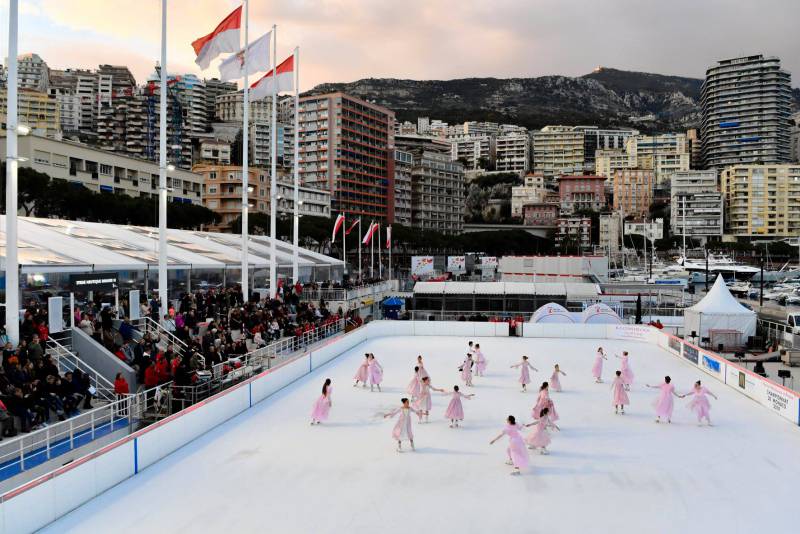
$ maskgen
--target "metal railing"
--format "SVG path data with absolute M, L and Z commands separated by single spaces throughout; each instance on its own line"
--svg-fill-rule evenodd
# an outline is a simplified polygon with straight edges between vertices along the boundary
M 346 319 L 339 319 L 334 323 L 316 328 L 300 335 L 279 340 L 263 347 L 258 348 L 239 358 L 234 358 L 222 363 L 217 364 L 212 367 L 212 379 L 223 380 L 237 382 L 272 366 L 281 363 L 305 348 L 331 336 L 345 332 Z
M 420 321 L 434 320 L 439 321 L 480 321 L 518 319 L 529 321 L 535 312 L 499 311 L 442 311 L 420 310 L 409 310 L 411 320 Z M 643 305 L 641 311 L 642 318 L 649 317 L 682 317 L 686 308 L 670 306 L 651 306 Z M 635 318 L 636 312 L 635 305 L 613 306 L 613 308 L 625 322 L 632 322 Z M 581 313 L 585 308 L 581 306 L 567 305 L 567 311 Z
M 384 292 L 393 290 L 394 285 L 392 281 L 388 280 L 372 284 L 348 288 L 308 289 L 304 288 L 300 296 L 301 300 L 306 301 L 318 301 L 321 299 L 328 301 L 345 301 L 368 297 L 373 297 Z
M 71 331 L 65 331 L 49 337 L 47 343 L 47 352 L 52 358 L 54 363 L 57 367 L 62 375 L 67 372 L 74 372 L 77 368 L 85 375 L 89 377 L 90 383 L 96 390 L 95 397 L 110 402 L 115 400 L 114 387 L 110 381 L 71 351 Z
M 186 343 L 182 340 L 161 326 L 160 324 L 149 317 L 142 317 L 129 323 L 138 331 L 144 335 L 149 334 L 151 338 L 155 341 L 156 345 L 163 344 L 172 345 L 177 353 L 184 361 L 192 355 Z M 197 355 L 202 366 L 205 367 L 205 359 L 203 355 L 198 352 Z M 160 347 L 165 350 L 166 346 Z

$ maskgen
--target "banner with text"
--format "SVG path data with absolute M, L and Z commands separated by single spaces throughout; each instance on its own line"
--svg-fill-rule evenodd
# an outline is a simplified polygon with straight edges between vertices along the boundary
M 434 256 L 412 256 L 411 267 L 411 274 L 416 276 L 431 274 L 434 272 Z

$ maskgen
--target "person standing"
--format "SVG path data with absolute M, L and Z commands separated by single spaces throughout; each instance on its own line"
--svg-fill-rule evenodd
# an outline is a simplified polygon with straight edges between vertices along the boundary
M 597 351 L 595 360 L 594 364 L 592 368 L 592 374 L 595 379 L 595 383 L 601 383 L 602 379 L 603 361 L 608 360 L 602 347 L 599 347 Z
M 368 375 L 369 358 L 369 354 L 365 354 L 365 358 L 362 362 L 354 376 L 355 382 L 353 387 L 357 387 L 360 382 L 365 389 L 366 388 Z
M 384 414 L 384 418 L 393 417 L 399 414 L 399 417 L 392 431 L 392 436 L 397 442 L 397 451 L 402 453 L 402 442 L 407 439 L 410 443 L 411 449 L 415 450 L 411 416 L 412 413 L 419 416 L 418 412 L 410 406 L 408 398 L 402 398 L 400 407 L 395 409 L 388 413 Z
M 616 376 L 612 384 L 612 403 L 615 409 L 615 414 L 620 413 L 624 415 L 624 407 L 630 403 L 626 390 L 626 386 L 620 370 L 616 370 Z
M 707 396 L 712 396 L 715 400 L 719 400 L 715 395 L 702 385 L 699 379 L 694 385 L 693 390 L 689 393 L 680 396 L 683 398 L 687 396 L 692 396 L 692 399 L 689 403 L 688 407 L 697 415 L 698 425 L 702 425 L 702 420 L 706 419 L 708 426 L 712 426 L 710 419 L 710 403 Z
M 407 392 L 411 397 L 412 401 L 418 397 L 421 387 L 420 370 L 419 366 L 414 366 L 414 375 L 412 379 L 407 388 Z
M 311 425 L 319 424 L 328 419 L 330 409 L 332 405 L 332 390 L 331 379 L 327 378 L 324 383 L 322 389 L 322 393 L 315 403 L 312 411 L 311 420 Z
M 553 402 L 549 396 L 549 383 L 544 381 L 540 387 L 537 403 L 532 410 L 532 418 L 537 420 L 539 415 L 544 408 L 548 408 L 548 412 L 550 415 L 550 420 L 556 422 L 559 418 Z
M 555 364 L 553 373 L 552 373 L 550 381 L 550 389 L 553 391 L 560 392 L 562 391 L 562 387 L 560 383 L 560 379 L 559 375 L 567 376 L 564 372 L 560 370 L 559 364 Z
M 488 361 L 486 359 L 480 348 L 480 344 L 476 344 L 473 354 L 474 354 L 476 376 L 484 376 Z
M 628 351 L 623 351 L 622 356 L 617 355 L 617 358 L 621 358 L 621 376 L 626 390 L 630 391 L 630 387 L 633 383 L 634 379 L 634 374 L 630 367 L 629 359 L 629 355 Z
M 459 427 L 459 421 L 463 421 L 464 417 L 464 413 L 461 398 L 471 399 L 475 394 L 464 394 L 459 391 L 459 385 L 454 385 L 453 392 L 451 395 L 451 399 L 445 412 L 445 418 L 450 420 L 450 428 Z
M 417 411 L 420 422 L 422 422 L 423 415 L 425 418 L 425 422 L 429 422 L 429 413 L 432 407 L 431 390 L 444 393 L 445 389 L 436 388 L 430 384 L 430 377 L 426 377 L 421 380 L 419 395 L 414 403 L 414 407 Z
M 674 387 L 671 383 L 671 376 L 666 376 L 663 384 L 656 386 L 647 385 L 648 388 L 659 389 L 660 393 L 654 404 L 656 415 L 656 423 L 660 423 L 662 418 L 666 419 L 668 423 L 671 423 L 671 417 L 673 412 L 674 404 L 673 396 L 678 397 Z
M 468 353 L 465 359 L 459 369 L 461 372 L 461 377 L 464 382 L 466 386 L 472 387 L 472 367 L 474 363 L 472 358 L 472 354 Z
M 370 386 L 370 390 L 374 392 L 374 387 L 377 387 L 378 391 L 381 391 L 380 385 L 382 381 L 383 375 L 383 368 L 372 353 L 369 354 L 368 374 Z
M 510 414 L 506 420 L 506 425 L 502 432 L 496 437 L 490 441 L 490 446 L 505 435 L 509 437 L 509 445 L 506 450 L 508 458 L 507 465 L 513 466 L 512 475 L 520 475 L 522 469 L 526 469 L 529 464 L 529 458 L 525 443 L 521 435 L 514 416 Z
M 538 415 L 538 420 L 524 426 L 528 427 L 535 426 L 536 428 L 524 439 L 529 449 L 539 449 L 541 454 L 549 454 L 546 448 L 551 442 L 551 438 L 548 432 L 549 427 L 560 431 L 558 426 L 551 422 L 549 414 L 549 410 L 546 406 Z
M 522 356 L 522 361 L 519 363 L 511 366 L 511 368 L 520 368 L 520 376 L 518 380 L 522 387 L 522 392 L 527 392 L 526 386 L 531 382 L 529 369 L 538 372 L 538 370 L 529 363 L 527 356 Z

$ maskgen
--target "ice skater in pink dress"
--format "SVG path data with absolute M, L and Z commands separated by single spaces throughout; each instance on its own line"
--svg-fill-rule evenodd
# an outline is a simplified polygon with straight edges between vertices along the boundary
M 522 469 L 526 469 L 529 464 L 529 459 L 527 449 L 513 415 L 509 415 L 506 421 L 506 427 L 497 437 L 490 441 L 490 445 L 493 444 L 505 435 L 509 436 L 509 445 L 507 449 L 508 460 L 506 465 L 512 465 L 514 469 L 511 473 L 513 475 L 520 475 Z
M 407 393 L 410 395 L 412 400 L 418 397 L 421 385 L 420 374 L 420 370 L 419 366 L 414 366 L 414 376 L 409 384 L 407 388 Z
M 603 361 L 608 360 L 602 347 L 599 347 L 597 351 L 595 360 L 594 364 L 592 368 L 592 374 L 595 379 L 596 383 L 601 383 L 602 379 Z
M 615 414 L 620 413 L 624 415 L 624 407 L 630 403 L 629 398 L 627 394 L 622 372 L 623 371 L 617 370 L 615 374 L 616 376 L 612 384 L 612 400 L 615 410 Z
M 459 421 L 464 420 L 464 413 L 461 398 L 470 399 L 475 395 L 473 394 L 464 394 L 459 391 L 459 386 L 455 385 L 451 394 L 451 399 L 445 412 L 445 418 L 450 420 L 450 428 L 459 427 Z
M 712 426 L 710 419 L 710 403 L 707 397 L 707 394 L 717 400 L 719 399 L 700 383 L 702 382 L 698 380 L 695 384 L 693 389 L 691 392 L 681 396 L 681 398 L 685 398 L 687 396 L 692 396 L 692 400 L 689 403 L 688 407 L 697 414 L 698 425 L 702 425 L 702 420 L 706 419 L 708 426 Z
M 431 394 L 432 390 L 444 393 L 444 389 L 436 388 L 430 384 L 430 377 L 426 377 L 421 380 L 420 390 L 419 395 L 413 404 L 421 423 L 424 415 L 425 419 L 425 422 L 429 422 L 429 413 L 432 405 Z
M 531 383 L 529 368 L 537 372 L 539 371 L 529 363 L 527 356 L 522 356 L 522 360 L 520 363 L 510 366 L 512 368 L 520 368 L 520 376 L 518 380 L 522 385 L 522 391 L 525 392 L 527 391 L 526 385 Z
M 471 354 L 474 353 L 474 348 L 473 341 L 469 341 L 468 344 L 468 350 L 467 352 Z
M 547 429 L 552 428 L 560 431 L 559 427 L 550 421 L 549 410 L 546 406 L 539 414 L 538 420 L 524 426 L 529 427 L 533 426 L 537 427 L 524 439 L 529 449 L 539 449 L 541 454 L 549 454 L 546 448 L 551 442 L 551 438 Z
M 646 385 L 650 388 L 659 389 L 660 391 L 659 397 L 655 400 L 654 405 L 656 412 L 656 423 L 660 423 L 662 418 L 666 419 L 668 423 L 671 423 L 671 417 L 673 412 L 674 404 L 673 396 L 678 397 L 678 395 L 675 391 L 674 385 L 671 384 L 671 377 L 666 376 L 663 384 L 656 386 Z
M 392 417 L 400 413 L 399 418 L 392 431 L 392 437 L 398 442 L 397 451 L 402 453 L 402 441 L 406 440 L 410 441 L 411 449 L 415 451 L 412 427 L 411 413 L 419 415 L 415 409 L 410 406 L 408 398 L 401 398 L 401 406 L 384 415 L 384 418 Z
M 550 379 L 550 390 L 557 392 L 562 392 L 562 387 L 560 383 L 560 376 L 558 375 L 567 376 L 564 372 L 560 370 L 559 364 L 555 364 L 553 372 Z
M 540 385 L 539 395 L 536 403 L 532 410 L 532 418 L 537 420 L 539 415 L 544 408 L 548 408 L 550 420 L 554 422 L 558 420 L 559 418 L 553 402 L 549 396 L 549 386 L 548 382 L 543 382 L 541 386 Z
M 369 355 L 368 375 L 370 386 L 370 390 L 374 392 L 374 387 L 377 387 L 378 391 L 381 392 L 380 384 L 383 378 L 383 369 L 375 357 L 371 352 Z
M 616 357 L 621 359 L 621 367 L 620 367 L 622 379 L 626 390 L 630 392 L 630 387 L 633 383 L 634 379 L 634 374 L 630 367 L 629 358 L 629 354 L 627 351 L 623 351 L 622 356 L 616 355 Z
M 319 424 L 328 419 L 330 409 L 332 405 L 332 390 L 331 379 L 326 379 L 322 388 L 322 393 L 315 403 L 314 406 L 311 417 L 311 425 Z
M 472 368 L 474 364 L 472 354 L 468 353 L 464 361 L 459 368 L 461 375 L 462 380 L 464 381 L 466 386 L 472 387 Z
M 419 369 L 420 380 L 425 377 L 429 377 L 429 374 L 425 368 L 423 362 L 423 357 L 420 355 L 418 355 L 417 360 L 417 365 Z
M 357 372 L 354 377 L 355 380 L 354 387 L 357 387 L 360 382 L 365 389 L 367 385 L 368 372 L 369 358 L 369 354 L 365 354 L 365 359 L 358 368 Z
M 485 371 L 488 363 L 485 357 L 480 348 L 480 344 L 476 344 L 474 349 L 475 371 L 476 376 L 484 376 Z

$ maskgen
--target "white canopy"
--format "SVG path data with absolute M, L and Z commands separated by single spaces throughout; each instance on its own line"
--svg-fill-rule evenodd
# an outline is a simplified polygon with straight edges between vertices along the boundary
M 750 336 L 755 335 L 756 330 L 757 316 L 755 312 L 746 308 L 732 296 L 721 275 L 716 280 L 713 286 L 702 300 L 685 311 L 684 318 L 684 330 L 687 337 L 694 331 L 699 338 L 710 337 L 710 330 L 731 330 L 742 334 L 743 340 Z
M 573 316 L 568 310 L 559 304 L 555 303 L 549 303 L 542 306 L 535 311 L 530 320 L 531 323 L 570 324 L 575 323 Z
M 596 303 L 586 308 L 581 315 L 581 322 L 587 324 L 620 324 L 622 322 L 618 314 L 605 303 Z

